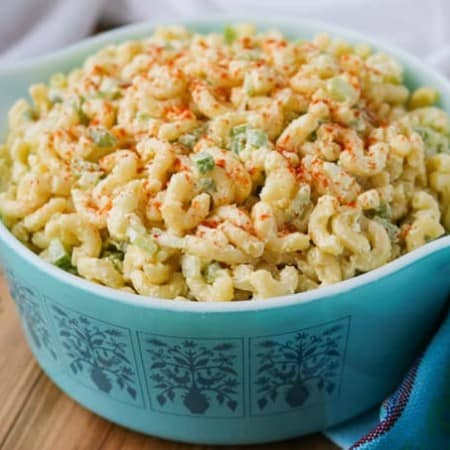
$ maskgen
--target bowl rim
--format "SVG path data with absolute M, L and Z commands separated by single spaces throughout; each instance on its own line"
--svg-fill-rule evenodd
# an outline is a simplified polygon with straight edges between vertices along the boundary
M 19 241 L 0 220 L 0 239 L 13 251 L 26 260 L 38 270 L 70 286 L 106 299 L 141 308 L 180 311 L 188 313 L 225 313 L 274 309 L 303 304 L 339 295 L 374 282 L 392 275 L 412 264 L 442 249 L 450 249 L 450 235 L 441 237 L 380 267 L 355 277 L 327 286 L 300 293 L 255 300 L 217 302 L 177 301 L 129 293 L 105 286 L 66 272 L 43 260 Z M 32 70 L 34 66 L 52 63 L 78 52 L 94 51 L 95 47 L 129 39 L 136 39 L 134 35 L 149 33 L 158 25 L 179 24 L 194 29 L 204 26 L 217 28 L 227 23 L 252 22 L 259 28 L 296 26 L 305 28 L 313 33 L 325 31 L 333 35 L 348 39 L 352 42 L 359 41 L 367 43 L 400 59 L 403 66 L 419 67 L 442 85 L 450 97 L 450 81 L 434 69 L 426 66 L 416 57 L 403 50 L 379 40 L 350 29 L 315 20 L 275 17 L 269 20 L 257 15 L 243 18 L 225 14 L 220 16 L 207 16 L 201 19 L 189 18 L 185 19 L 148 21 L 120 27 L 83 40 L 78 43 L 52 53 L 17 63 L 8 63 L 0 69 L 0 76 L 12 76 L 15 71 Z

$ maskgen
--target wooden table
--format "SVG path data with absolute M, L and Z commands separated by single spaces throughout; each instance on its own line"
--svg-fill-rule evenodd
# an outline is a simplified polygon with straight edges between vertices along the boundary
M 42 371 L 32 356 L 26 344 L 14 303 L 10 299 L 5 280 L 0 275 L 0 450 L 142 450 L 203 450 L 217 448 L 212 446 L 190 445 L 171 442 L 142 435 L 112 424 L 82 408 L 58 389 Z M 229 448 L 251 450 L 255 449 L 270 450 L 333 450 L 338 448 L 321 435 L 313 435 L 277 444 L 239 447 L 235 446 Z

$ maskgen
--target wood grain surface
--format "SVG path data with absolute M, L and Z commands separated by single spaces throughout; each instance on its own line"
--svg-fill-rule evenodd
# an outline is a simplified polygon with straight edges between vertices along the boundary
M 84 409 L 59 390 L 41 370 L 27 347 L 15 306 L 9 295 L 5 280 L 0 275 L 0 450 L 7 450 L 211 450 L 222 447 L 191 445 L 166 441 L 136 433 L 110 423 Z M 233 446 L 227 448 L 235 450 L 241 449 L 250 450 L 334 450 L 338 448 L 321 435 L 317 434 L 285 442 L 267 445 L 245 446 Z

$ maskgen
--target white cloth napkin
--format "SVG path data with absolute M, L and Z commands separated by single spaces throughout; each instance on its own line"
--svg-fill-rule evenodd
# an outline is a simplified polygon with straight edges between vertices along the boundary
M 74 42 L 88 35 L 99 21 L 117 24 L 161 18 L 177 20 L 184 17 L 226 13 L 244 17 L 255 13 L 259 15 L 315 18 L 354 29 L 382 39 L 416 54 L 450 76 L 450 0 L 444 0 L 108 0 L 16 0 L 2 2 L 2 13 L 0 17 L 0 64 L 11 62 L 43 54 Z

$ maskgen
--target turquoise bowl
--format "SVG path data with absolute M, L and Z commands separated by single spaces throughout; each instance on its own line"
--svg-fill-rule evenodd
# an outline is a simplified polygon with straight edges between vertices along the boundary
M 328 428 L 372 408 L 395 388 L 431 333 L 444 309 L 450 290 L 450 236 L 441 238 L 376 270 L 353 279 L 313 291 L 269 300 L 232 303 L 211 303 L 177 302 L 137 296 L 103 287 L 73 276 L 46 263 L 19 242 L 0 224 L 0 254 L 12 295 L 17 305 L 30 347 L 45 372 L 66 393 L 88 409 L 112 421 L 138 431 L 175 440 L 213 444 L 259 443 L 284 439 Z M 106 44 L 144 36 L 152 31 L 153 23 L 120 29 L 88 40 L 50 56 L 0 69 L 0 118 L 4 130 L 7 111 L 13 100 L 25 95 L 29 83 L 45 80 L 54 72 L 66 71 L 79 64 L 89 54 Z M 351 32 L 308 21 L 254 20 L 260 28 L 277 27 L 292 38 L 310 38 L 315 32 L 326 31 L 354 42 L 365 41 L 394 55 L 405 65 L 408 85 L 429 84 L 442 92 L 441 106 L 450 112 L 450 86 L 448 82 L 416 59 L 400 51 Z M 185 22 L 187 26 L 200 31 L 220 30 L 234 19 Z

